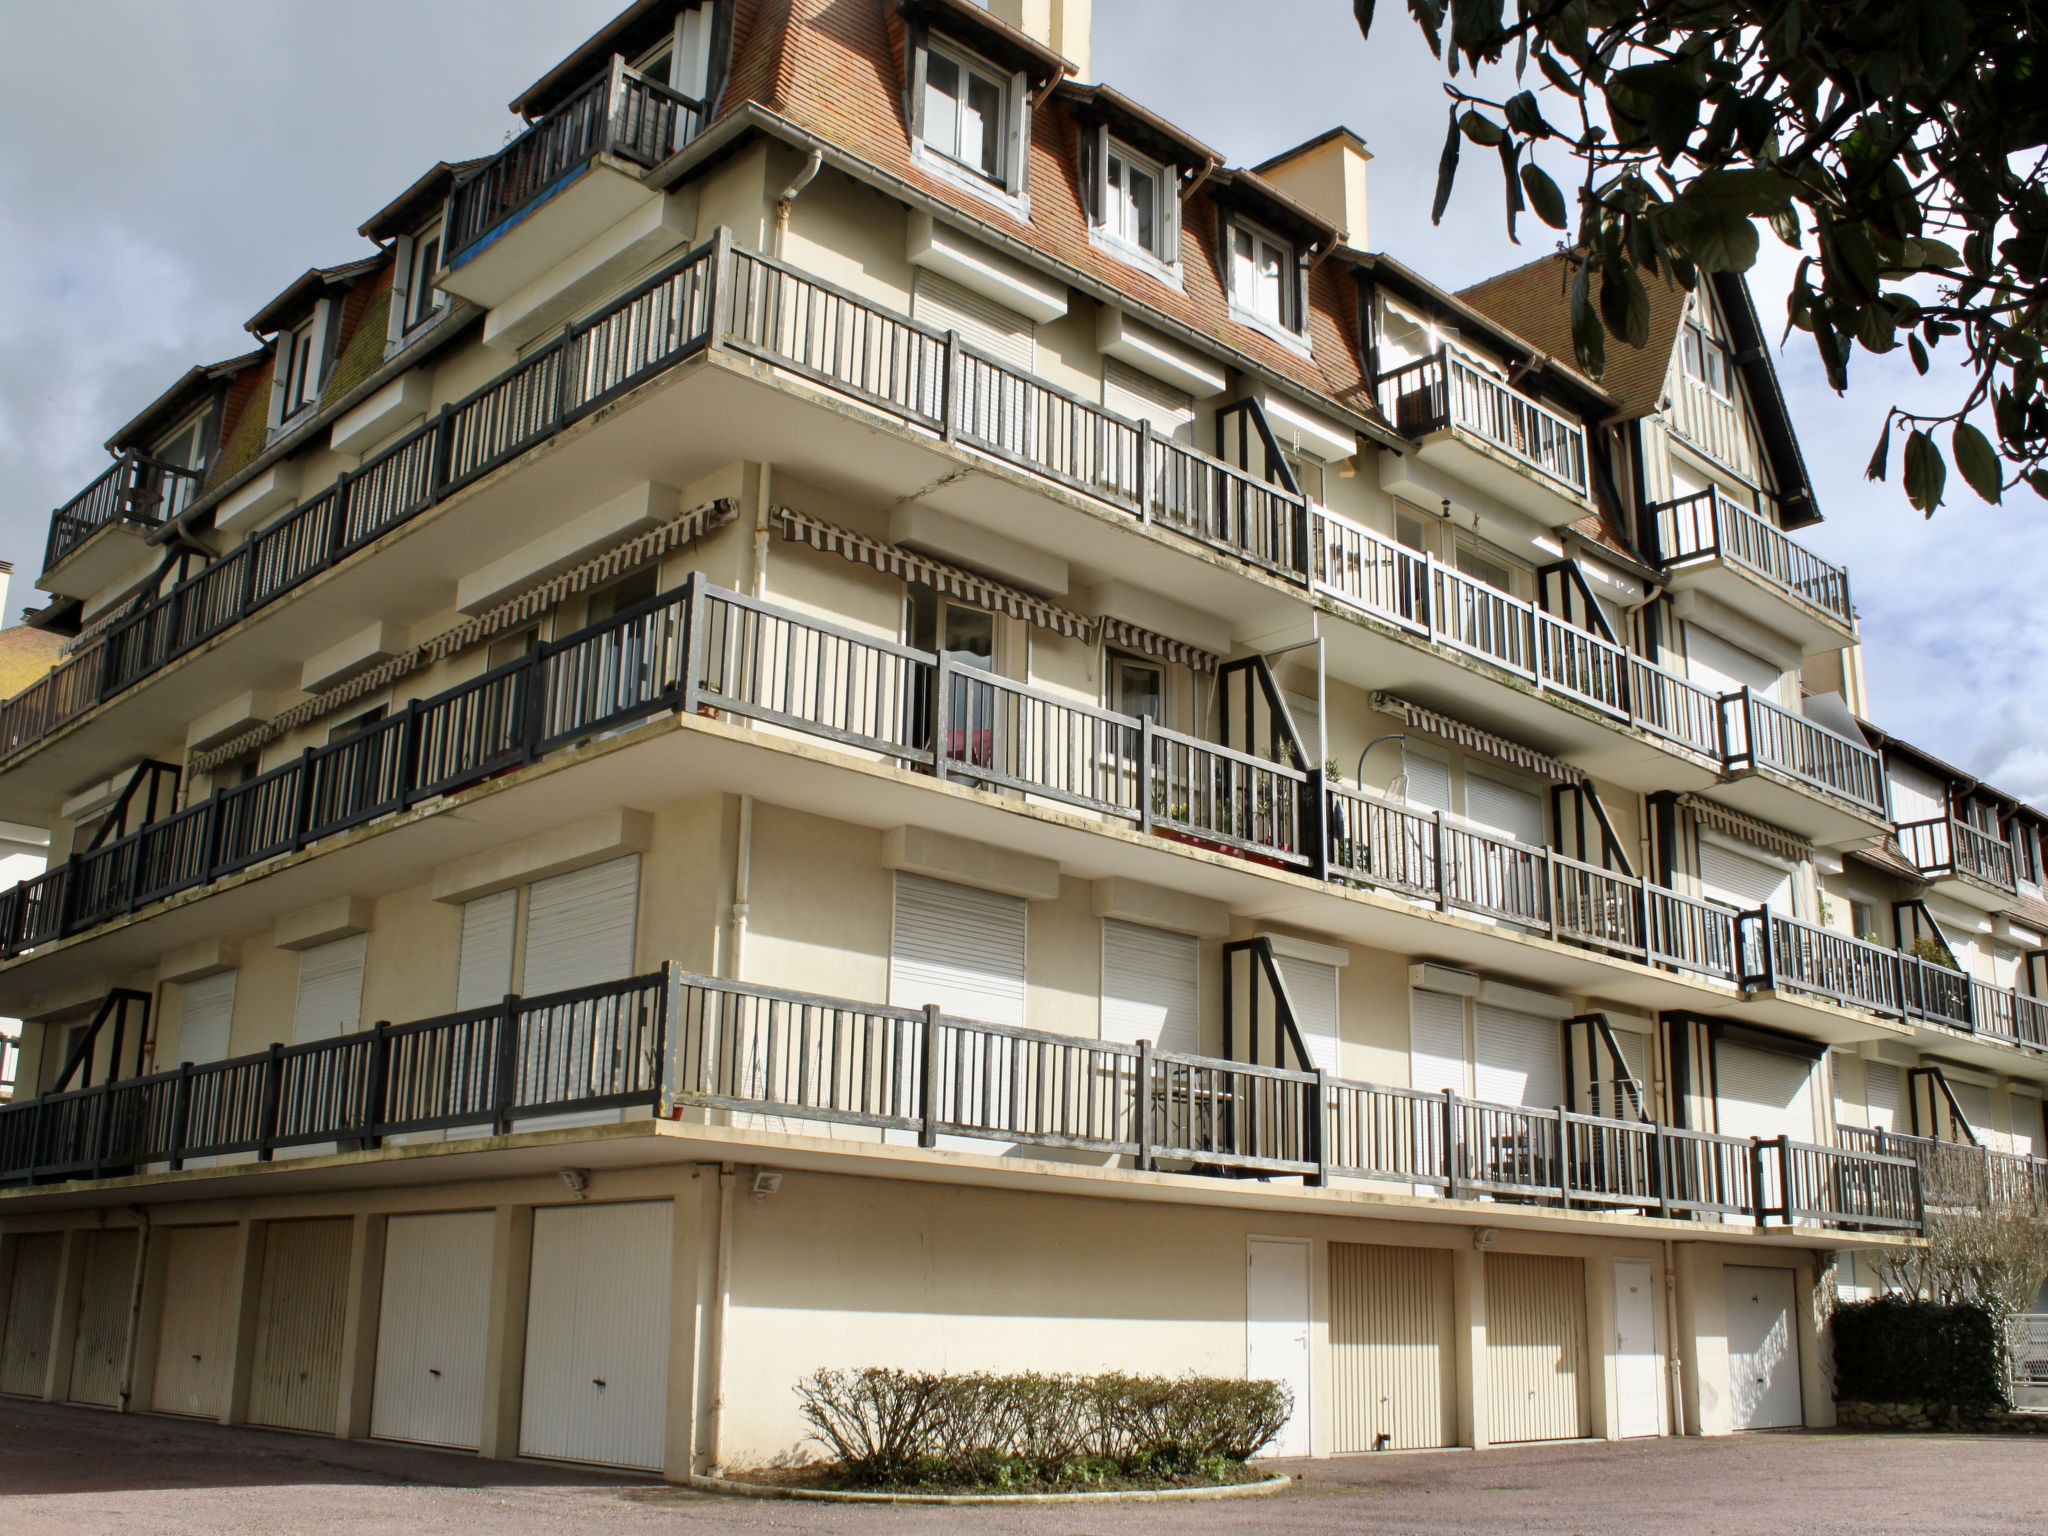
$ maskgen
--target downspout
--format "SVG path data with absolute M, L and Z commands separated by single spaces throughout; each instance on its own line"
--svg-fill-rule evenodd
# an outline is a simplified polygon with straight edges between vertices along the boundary
M 728 1163 L 719 1166 L 714 1287 L 710 1327 L 708 1377 L 712 1391 L 705 1436 L 706 1472 L 715 1476 L 723 1470 L 722 1431 L 726 1397 L 724 1378 L 727 1321 L 729 1309 L 733 1168 Z
M 119 1412 L 126 1413 L 130 1411 L 137 1357 L 139 1328 L 152 1227 L 148 1211 L 138 1204 L 130 1208 L 138 1222 L 140 1230 L 132 1283 L 122 1375 L 117 1400 Z
M 730 914 L 727 950 L 727 978 L 736 981 L 742 979 L 744 953 L 750 907 L 751 842 L 753 829 L 754 797 L 744 794 L 739 797 L 738 825 L 735 855 L 733 897 Z
M 1666 1238 L 1664 1242 L 1664 1283 L 1667 1319 L 1667 1391 L 1670 1414 L 1670 1435 L 1675 1436 L 1686 1434 L 1679 1326 L 1679 1315 L 1676 1295 L 1675 1250 L 1672 1240 Z
M 794 202 L 818 174 L 822 165 L 823 153 L 821 149 L 813 148 L 799 173 L 778 197 L 775 207 L 772 256 L 781 259 L 792 206 Z

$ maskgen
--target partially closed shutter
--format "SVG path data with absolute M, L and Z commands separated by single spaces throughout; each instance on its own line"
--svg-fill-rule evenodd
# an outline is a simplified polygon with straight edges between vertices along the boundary
M 455 1004 L 458 1012 L 497 1004 L 512 990 L 514 938 L 518 891 L 510 889 L 463 904 Z
M 201 1064 L 225 1059 L 229 1054 L 237 972 L 229 970 L 189 982 L 182 989 L 181 1021 L 178 1042 L 178 1060 Z
M 912 302 L 913 319 L 941 330 L 958 331 L 964 343 L 1028 373 L 1036 370 L 1035 326 L 1030 319 L 932 272 L 920 269 L 915 275 Z
M 1864 1066 L 1868 1123 L 1872 1129 L 1890 1132 L 1896 1128 L 1902 1105 L 1901 1071 L 1898 1067 L 1882 1062 L 1866 1062 Z
M 294 1024 L 294 1041 L 301 1043 L 330 1039 L 359 1029 L 367 935 L 356 934 L 301 951 Z
M 1540 796 L 1528 790 L 1468 772 L 1465 781 L 1466 818 L 1488 831 L 1534 847 L 1546 846 L 1544 810 Z
M 1486 1102 L 1553 1110 L 1563 1103 L 1561 1032 L 1557 1021 L 1480 1003 L 1474 1010 L 1475 1097 Z
M 1411 1085 L 1418 1091 L 1437 1093 L 1447 1090 L 1462 1095 L 1469 1093 L 1466 1076 L 1465 998 L 1444 993 L 1416 990 L 1411 992 Z
M 1162 1051 L 1197 1054 L 1200 1046 L 1198 1003 L 1199 942 L 1191 936 L 1113 919 L 1103 919 L 1101 1032 L 1104 1039 L 1130 1044 L 1149 1039 Z
M 1979 1146 L 1998 1147 L 2001 1141 L 1992 1113 L 1991 1095 L 1989 1088 L 1957 1080 L 1952 1076 L 1948 1079 L 1950 1088 Z
M 1697 684 L 1717 693 L 1734 693 L 1746 685 L 1760 695 L 1774 699 L 1782 676 L 1773 664 L 1688 622 L 1686 629 L 1688 676 Z
M 1025 967 L 1028 905 L 1023 899 L 908 873 L 896 876 L 890 978 L 890 1001 L 893 1006 L 919 1008 L 935 1003 L 949 1016 L 1020 1028 L 1025 1022 Z
M 1735 852 L 1703 837 L 1698 843 L 1699 873 L 1705 898 L 1745 911 L 1767 906 L 1783 915 L 1791 915 L 1791 873 L 1773 864 Z
M 1296 1025 L 1309 1056 L 1309 1064 L 1333 1072 L 1339 1071 L 1339 1014 L 1338 967 L 1281 953 L 1275 960 L 1294 1008 Z
M 1714 1047 L 1718 1128 L 1723 1135 L 1771 1138 L 1787 1135 L 1798 1141 L 1811 1142 L 1816 1132 L 1810 1095 L 1811 1063 L 1804 1058 L 1721 1040 Z
M 2018 1156 L 2033 1156 L 2041 1137 L 2043 1121 L 2041 1097 L 2013 1091 L 2009 1099 L 2011 1134 L 2010 1150 Z
M 1193 396 L 1111 357 L 1104 359 L 1103 404 L 1108 410 L 1131 420 L 1148 422 L 1160 435 L 1192 444 L 1196 414 Z
M 523 992 L 530 997 L 623 979 L 632 974 L 640 856 L 633 855 L 532 883 L 529 892 Z

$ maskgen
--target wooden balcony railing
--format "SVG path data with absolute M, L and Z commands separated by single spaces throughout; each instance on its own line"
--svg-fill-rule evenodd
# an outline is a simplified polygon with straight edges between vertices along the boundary
M 1880 1153 L 1753 1141 L 1549 1109 L 1501 1105 L 1266 1066 L 953 1018 L 936 1006 L 902 1008 L 708 978 L 670 966 L 650 975 L 307 1043 L 0 1106 L 0 1182 L 21 1184 L 180 1167 L 192 1158 L 251 1154 L 265 1162 L 299 1147 L 376 1146 L 386 1137 L 439 1128 L 502 1136 L 530 1118 L 572 1110 L 644 1107 L 664 1116 L 717 1109 L 913 1133 L 926 1148 L 945 1135 L 1011 1146 L 1075 1148 L 1127 1157 L 1136 1168 L 1299 1176 L 1312 1185 L 1343 1174 L 1441 1190 L 1450 1197 L 1673 1216 L 1708 1214 L 1874 1230 L 1917 1230 L 1922 1219 L 1916 1163 Z
M 705 122 L 705 104 L 640 75 L 615 54 L 609 70 L 525 130 L 496 155 L 456 183 L 449 196 L 445 260 L 455 261 L 502 225 L 580 171 L 598 154 L 609 154 L 645 167 L 656 165 L 694 138 Z
M 1726 765 L 1731 769 L 1767 768 L 1849 802 L 1878 819 L 1886 818 L 1888 802 L 1881 759 L 1867 744 L 1850 739 L 1759 696 L 1747 687 L 1720 700 Z
M 100 529 L 123 521 L 152 528 L 179 514 L 194 496 L 200 477 L 196 471 L 155 460 L 143 454 L 127 452 L 73 499 L 54 511 L 46 543 L 43 571 L 50 571 Z
M 2048 1216 L 2048 1158 L 2007 1152 L 1984 1146 L 1880 1130 L 1841 1127 L 1837 1138 L 1850 1150 L 1880 1153 L 1914 1162 L 1919 1172 L 1925 1205 L 1929 1210 L 2017 1209 Z
M 1383 411 L 1404 437 L 1416 438 L 1449 426 L 1470 432 L 1555 481 L 1580 499 L 1589 495 L 1585 431 L 1578 423 L 1522 393 L 1454 348 L 1446 348 L 1381 376 L 1377 397 Z
M 1761 516 L 1711 489 L 1652 507 L 1656 544 L 1652 557 L 1667 568 L 1698 560 L 1721 559 L 1736 565 L 1821 612 L 1845 628 L 1854 622 L 1847 573 L 1806 550 Z
M 1968 876 L 2014 894 L 2018 890 L 2012 849 L 2004 839 L 1953 816 L 1899 824 L 1896 832 L 1904 855 L 1924 875 L 1933 878 Z

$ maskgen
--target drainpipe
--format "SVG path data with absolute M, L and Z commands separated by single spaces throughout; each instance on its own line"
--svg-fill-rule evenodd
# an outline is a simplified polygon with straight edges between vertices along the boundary
M 769 463 L 761 463 L 758 468 L 749 589 L 751 596 L 758 600 L 766 597 L 766 571 L 770 553 L 771 505 L 773 470 Z
M 772 253 L 779 260 L 782 256 L 792 205 L 820 171 L 822 164 L 822 149 L 813 149 L 796 177 L 781 193 L 776 201 Z
M 122 1376 L 117 1398 L 119 1412 L 126 1413 L 130 1411 L 137 1357 L 139 1328 L 152 1227 L 148 1211 L 138 1204 L 130 1208 L 139 1225 L 138 1246 L 132 1282 Z
M 730 915 L 728 942 L 728 979 L 737 981 L 743 977 L 743 959 L 750 907 L 751 844 L 753 827 L 754 797 L 744 794 L 740 796 L 734 871 L 734 892 Z
M 1678 1304 L 1676 1297 L 1675 1252 L 1673 1241 L 1664 1239 L 1664 1283 L 1667 1319 L 1667 1393 L 1670 1416 L 1670 1434 L 1675 1437 L 1686 1433 L 1685 1424 Z
M 706 1472 L 715 1476 L 723 1470 L 722 1429 L 726 1398 L 724 1375 L 727 1318 L 729 1310 L 732 1192 L 735 1174 L 731 1164 L 719 1165 L 714 1288 L 711 1304 L 708 1375 L 712 1391 L 705 1436 Z

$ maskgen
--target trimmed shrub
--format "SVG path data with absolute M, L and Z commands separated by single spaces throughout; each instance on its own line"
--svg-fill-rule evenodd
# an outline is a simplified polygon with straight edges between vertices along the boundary
M 1970 1304 L 1944 1305 L 1891 1294 L 1869 1301 L 1840 1304 L 1832 1313 L 1836 1399 L 1875 1403 L 1916 1403 L 1967 1408 L 2007 1408 L 1998 1328 L 1984 1308 Z
M 1291 1391 L 1279 1383 L 1190 1376 L 1177 1379 L 1123 1375 L 981 1374 L 950 1375 L 869 1368 L 817 1371 L 797 1384 L 803 1417 L 853 1482 L 862 1486 L 954 1484 L 985 1486 L 1084 1485 L 1121 1477 L 1220 1480 L 1276 1437 L 1292 1411 Z

